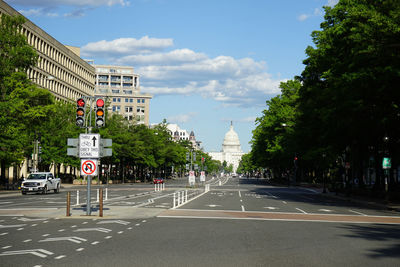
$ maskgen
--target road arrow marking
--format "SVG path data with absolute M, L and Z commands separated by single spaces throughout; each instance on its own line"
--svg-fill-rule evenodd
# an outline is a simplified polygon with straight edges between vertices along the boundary
M 47 238 L 43 240 L 38 241 L 41 242 L 45 242 L 62 241 L 68 241 L 80 244 L 81 243 L 85 241 L 87 241 L 87 239 L 82 238 L 74 236 L 72 237 L 61 237 L 51 238 Z
M 28 250 L 10 251 L 2 252 L 0 255 L 0 256 L 4 256 L 17 255 L 30 254 L 43 258 L 45 258 L 50 255 L 51 255 L 55 254 L 51 252 L 43 249 L 31 249 L 33 250 Z
M 106 221 L 101 221 L 96 224 L 104 224 L 115 223 L 125 225 L 127 225 L 131 223 L 126 221 L 120 220 L 104 220 Z
M 101 232 L 108 233 L 112 231 L 111 229 L 103 228 L 82 228 L 80 229 L 74 230 L 74 232 L 78 232 L 93 231 L 97 231 Z
M 222 205 L 209 204 L 211 205 L 205 205 L 212 208 L 217 207 Z
M 23 224 L 19 225 L 0 225 L 0 229 L 7 228 L 15 228 L 19 227 L 26 226 L 26 224 Z
M 320 209 L 317 211 L 328 212 L 332 212 L 332 210 L 326 209 Z
M 38 218 L 34 219 L 26 218 L 20 218 L 17 220 L 25 222 L 32 221 L 44 221 L 49 219 L 47 218 Z

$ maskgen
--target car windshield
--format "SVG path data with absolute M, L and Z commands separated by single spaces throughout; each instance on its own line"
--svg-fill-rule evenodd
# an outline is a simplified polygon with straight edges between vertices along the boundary
M 27 179 L 29 180 L 30 179 L 46 179 L 46 175 L 44 174 L 30 174 Z

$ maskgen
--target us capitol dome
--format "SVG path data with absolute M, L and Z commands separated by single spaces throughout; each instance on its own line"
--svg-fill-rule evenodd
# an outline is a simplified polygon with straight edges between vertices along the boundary
M 215 160 L 219 160 L 222 164 L 225 160 L 227 162 L 228 166 L 231 164 L 233 165 L 233 170 L 235 173 L 237 169 L 242 156 L 244 153 L 241 149 L 240 141 L 238 135 L 234 130 L 232 122 L 231 123 L 229 131 L 225 134 L 224 140 L 222 146 L 222 151 L 220 152 L 209 152 L 209 155 Z

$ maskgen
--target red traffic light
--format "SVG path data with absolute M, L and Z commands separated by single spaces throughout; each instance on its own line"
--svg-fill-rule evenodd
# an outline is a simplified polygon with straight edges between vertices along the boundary
M 85 105 L 85 100 L 83 98 L 79 98 L 77 101 L 77 106 L 80 107 L 84 107 Z
M 294 160 L 297 161 L 298 159 L 298 157 L 295 157 Z
M 100 98 L 96 100 L 96 105 L 99 109 L 100 108 L 104 107 L 104 100 Z

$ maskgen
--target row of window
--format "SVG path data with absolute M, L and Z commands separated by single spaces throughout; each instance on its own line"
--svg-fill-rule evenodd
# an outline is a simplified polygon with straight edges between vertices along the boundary
M 145 113 L 145 107 L 137 107 L 136 109 L 136 113 L 139 114 L 140 114 L 144 115 Z M 115 105 L 112 106 L 112 111 L 115 112 L 120 112 L 121 110 L 121 106 Z M 133 112 L 134 108 L 135 107 L 129 106 L 127 107 L 125 107 L 125 112 L 128 113 Z
M 112 100 L 112 102 L 116 103 L 120 103 L 121 102 L 121 98 L 114 97 Z M 132 103 L 134 102 L 134 98 L 125 98 L 125 103 Z M 138 97 L 137 102 L 138 104 L 142 103 L 143 104 L 145 103 L 145 99 L 139 99 Z
M 92 94 L 93 90 L 93 86 L 87 81 L 76 75 L 75 75 L 66 69 L 59 66 L 52 61 L 50 61 L 45 57 L 40 56 L 37 67 L 42 70 L 48 73 L 52 76 L 64 82 L 82 90 L 88 95 Z M 32 79 L 35 82 L 39 82 L 37 77 L 28 73 L 28 77 Z
M 72 72 L 77 74 L 86 80 L 90 82 L 94 82 L 94 74 L 93 70 L 89 70 L 88 68 L 83 67 L 83 64 L 77 62 L 62 52 L 58 49 L 52 46 L 45 41 L 41 38 L 37 36 L 25 27 L 22 30 L 22 32 L 27 38 L 28 43 L 38 51 L 60 64 L 65 68 L 71 70 Z

